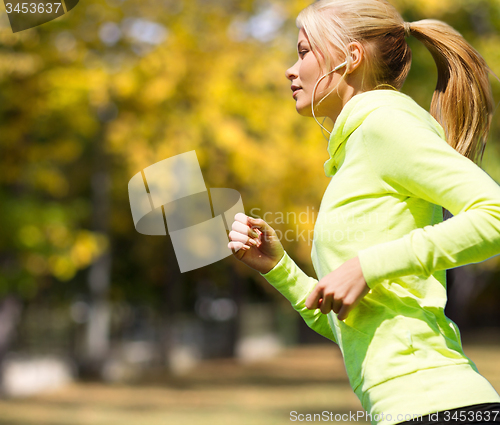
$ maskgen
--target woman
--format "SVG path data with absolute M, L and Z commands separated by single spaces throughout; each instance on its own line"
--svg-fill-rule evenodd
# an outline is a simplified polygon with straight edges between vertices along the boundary
M 486 62 L 453 28 L 440 21 L 426 19 L 408 24 L 386 0 L 331 0 L 315 2 L 299 14 L 298 62 L 285 72 L 292 88 L 297 110 L 301 115 L 330 117 L 335 123 L 327 146 L 330 157 L 324 164 L 325 173 L 331 180 L 323 197 L 316 222 L 311 256 L 319 281 L 305 275 L 284 250 L 273 229 L 263 220 L 237 213 L 229 237 L 237 258 L 258 271 L 287 298 L 311 328 L 338 344 L 342 352 L 351 385 L 373 423 L 389 424 L 405 422 L 417 415 L 439 414 L 426 416 L 427 423 L 500 423 L 500 397 L 488 381 L 478 373 L 476 366 L 463 352 L 458 327 L 443 314 L 446 301 L 446 269 L 481 261 L 500 253 L 500 187 L 472 161 L 482 156 L 493 113 L 493 101 Z M 423 42 L 432 54 L 438 68 L 438 82 L 429 113 L 400 91 L 411 66 L 411 51 L 404 38 L 411 35 Z M 455 216 L 443 222 L 443 206 Z

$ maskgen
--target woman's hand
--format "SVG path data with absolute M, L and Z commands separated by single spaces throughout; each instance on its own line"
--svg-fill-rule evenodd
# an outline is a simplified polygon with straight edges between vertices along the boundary
M 263 274 L 267 273 L 277 264 L 284 254 L 284 250 L 281 243 L 278 238 L 274 229 L 262 219 L 255 219 L 238 212 L 235 216 L 235 220 L 232 225 L 232 230 L 229 234 L 231 241 L 228 246 L 239 260 Z
M 370 290 L 364 278 L 358 257 L 354 257 L 343 264 L 338 268 L 321 279 L 305 301 L 305 304 L 308 309 L 315 309 L 319 308 L 324 315 L 332 310 L 336 313 L 339 320 L 345 320 L 349 313 L 361 300 Z

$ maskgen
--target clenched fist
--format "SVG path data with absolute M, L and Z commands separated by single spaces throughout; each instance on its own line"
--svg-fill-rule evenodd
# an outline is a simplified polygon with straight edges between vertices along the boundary
M 229 235 L 231 242 L 229 242 L 228 247 L 233 250 L 234 255 L 241 261 L 263 274 L 271 270 L 280 260 L 284 254 L 284 250 L 282 245 L 277 236 L 275 231 L 268 223 L 261 219 L 255 219 L 238 212 L 235 216 L 235 220 L 232 224 L 232 229 Z

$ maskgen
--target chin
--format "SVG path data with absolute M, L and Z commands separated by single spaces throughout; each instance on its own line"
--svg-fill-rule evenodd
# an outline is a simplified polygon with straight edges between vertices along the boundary
M 311 105 L 300 105 L 298 102 L 296 105 L 296 109 L 299 114 L 300 115 L 306 117 L 311 117 L 313 116 L 311 110 Z

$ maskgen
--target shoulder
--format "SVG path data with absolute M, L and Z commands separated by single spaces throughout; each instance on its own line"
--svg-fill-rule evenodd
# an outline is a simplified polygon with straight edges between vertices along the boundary
M 362 124 L 363 132 L 389 136 L 396 134 L 409 137 L 412 131 L 428 131 L 438 136 L 444 140 L 446 139 L 443 128 L 429 112 L 416 103 L 412 98 L 405 102 L 397 102 L 382 105 L 371 112 L 365 119 Z
M 381 176 L 391 176 L 396 175 L 409 177 L 410 172 L 416 176 L 436 162 L 440 165 L 462 155 L 457 152 L 447 143 L 444 131 L 441 125 L 433 118 L 431 114 L 414 102 L 409 102 L 382 105 L 371 112 L 365 119 L 360 127 L 361 143 L 375 173 Z
M 403 95 L 406 97 L 395 102 L 381 105 L 368 114 L 360 127 L 365 148 L 372 154 L 382 155 L 388 150 L 397 151 L 402 155 L 416 152 L 443 145 L 448 145 L 443 128 L 430 113 L 419 105 L 409 96 Z

